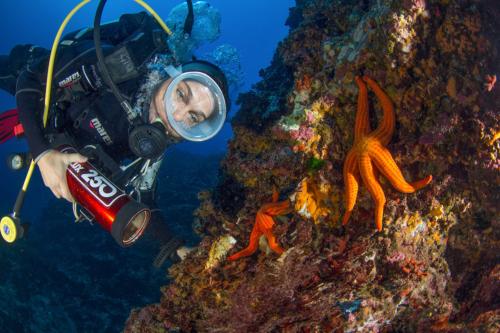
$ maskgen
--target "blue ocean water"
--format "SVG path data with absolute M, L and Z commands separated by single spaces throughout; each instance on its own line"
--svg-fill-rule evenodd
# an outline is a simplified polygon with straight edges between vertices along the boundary
M 133 250 L 118 248 L 110 236 L 98 227 L 85 224 L 74 224 L 69 205 L 54 198 L 44 186 L 37 170 L 30 185 L 22 216 L 31 223 L 28 237 L 11 246 L 0 241 L 0 332 L 120 332 L 130 309 L 158 301 L 160 296 L 159 287 L 167 282 L 165 269 L 155 270 L 150 266 L 155 249 L 145 244 Z M 221 36 L 217 41 L 195 52 L 199 57 L 221 44 L 230 44 L 238 50 L 244 79 L 240 92 L 246 91 L 259 79 L 258 71 L 269 64 L 277 44 L 287 33 L 284 23 L 294 0 L 266 1 L 241 1 L 213 0 L 208 2 L 219 10 L 222 17 Z M 191 214 L 197 203 L 196 192 L 214 185 L 219 161 L 232 134 L 229 122 L 220 134 L 206 143 L 182 143 L 172 151 L 162 169 L 162 184 L 159 201 L 175 230 L 187 237 L 191 237 Z M 0 41 L 0 54 L 7 54 L 15 44 L 31 43 L 50 48 L 57 29 L 65 16 L 78 2 L 53 0 L 32 1 L 2 1 L 0 5 L 2 37 Z M 0 146 L 0 172 L 2 188 L 0 192 L 0 215 L 9 213 L 25 176 L 24 172 L 13 172 L 7 169 L 4 160 L 9 153 L 28 150 L 23 140 L 11 140 Z M 143 9 L 132 1 L 108 0 L 102 21 L 116 20 L 121 14 L 139 11 Z M 92 1 L 74 17 L 66 29 L 67 32 L 92 25 L 94 12 L 98 1 Z M 171 9 L 181 1 L 152 1 L 148 3 L 162 16 L 166 16 Z M 14 98 L 0 89 L 0 111 L 15 107 Z M 236 112 L 238 106 L 232 105 L 230 117 Z M 237 96 L 232 96 L 233 103 Z

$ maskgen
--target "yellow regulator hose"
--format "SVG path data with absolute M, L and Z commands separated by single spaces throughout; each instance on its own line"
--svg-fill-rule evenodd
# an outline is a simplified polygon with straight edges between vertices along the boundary
M 51 91 L 53 72 L 55 59 L 60 38 L 66 26 L 74 14 L 85 5 L 92 0 L 83 0 L 75 7 L 71 11 L 66 17 L 60 27 L 54 40 L 51 51 L 49 60 L 49 64 L 46 83 L 45 99 L 44 104 L 43 122 L 43 126 L 45 129 L 48 120 L 48 116 L 50 105 Z M 22 188 L 22 191 L 26 192 L 34 170 L 36 162 L 32 159 Z
M 161 18 L 148 4 L 141 0 L 133 0 L 136 2 L 144 8 L 155 18 L 158 23 L 167 34 L 170 35 L 172 34 L 171 30 L 169 29 L 165 23 Z

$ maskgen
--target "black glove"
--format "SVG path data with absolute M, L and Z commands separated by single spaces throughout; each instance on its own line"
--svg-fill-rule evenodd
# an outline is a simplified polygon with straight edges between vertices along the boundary
M 154 259 L 153 264 L 156 268 L 160 268 L 168 258 L 172 263 L 177 263 L 181 261 L 181 258 L 177 254 L 177 249 L 185 243 L 181 239 L 174 237 L 167 242 L 161 245 L 160 250 L 158 254 Z

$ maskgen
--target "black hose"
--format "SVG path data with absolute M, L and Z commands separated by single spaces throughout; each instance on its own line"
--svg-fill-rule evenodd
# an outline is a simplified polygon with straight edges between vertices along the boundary
M 129 122 L 133 122 L 135 116 L 132 111 L 130 104 L 124 99 L 115 83 L 113 81 L 106 65 L 102 49 L 101 42 L 100 26 L 103 10 L 107 0 L 100 0 L 94 19 L 93 36 L 95 47 L 97 59 L 99 64 L 99 68 L 105 82 L 111 89 L 113 94 L 120 104 L 120 105 L 125 111 L 127 115 Z
M 185 20 L 184 27 L 184 32 L 185 36 L 190 36 L 191 34 L 194 22 L 194 14 L 192 0 L 186 0 L 188 8 L 188 12 L 187 16 Z
M 13 211 L 13 216 L 15 217 L 19 217 L 21 208 L 22 208 L 26 194 L 26 191 L 23 189 L 21 189 L 16 199 Z

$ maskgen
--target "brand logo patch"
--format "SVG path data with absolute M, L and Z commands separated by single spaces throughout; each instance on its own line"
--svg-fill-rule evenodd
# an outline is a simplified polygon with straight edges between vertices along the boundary
M 62 88 L 68 87 L 79 81 L 81 78 L 81 76 L 79 72 L 75 72 L 62 80 L 58 82 L 58 86 Z
M 107 145 L 109 145 L 113 144 L 113 142 L 111 138 L 100 122 L 98 118 L 97 117 L 92 119 L 91 118 L 89 126 L 92 128 L 96 129 L 99 134 L 103 140 Z
M 96 194 L 98 194 L 101 199 L 106 199 L 111 198 L 118 193 L 118 189 L 109 181 L 103 176 L 99 174 L 96 170 L 92 169 L 87 169 L 79 163 L 75 162 L 69 165 L 91 189 L 96 190 Z
M 99 172 L 93 168 L 92 164 L 88 163 L 81 164 L 76 162 L 70 164 L 68 171 L 83 187 L 87 193 L 91 194 L 94 198 L 107 208 L 113 205 L 116 200 L 126 195 L 120 190 L 116 186 L 105 177 L 99 174 Z

